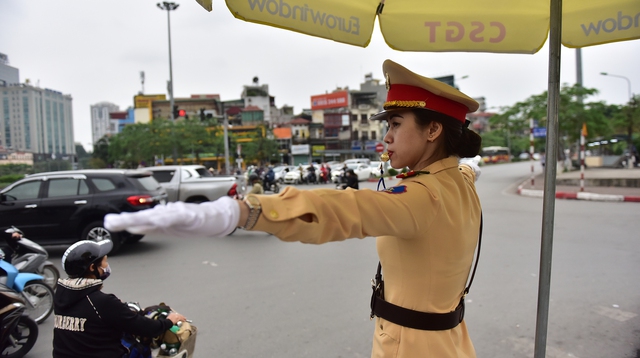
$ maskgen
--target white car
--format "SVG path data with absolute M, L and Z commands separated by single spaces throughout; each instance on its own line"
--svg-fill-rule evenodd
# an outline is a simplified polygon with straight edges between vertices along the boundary
M 347 164 L 347 169 L 353 169 L 358 178 L 358 181 L 364 181 L 369 179 L 371 175 L 371 168 L 369 164 L 363 163 L 357 164 Z M 343 166 L 341 166 L 339 170 L 332 170 L 331 172 L 332 182 L 336 183 L 340 183 L 340 179 L 343 173 Z
M 372 175 L 379 177 L 380 175 L 380 166 L 383 162 L 384 163 L 383 167 L 384 173 L 388 173 L 389 169 L 391 168 L 389 164 L 389 162 L 373 161 L 369 164 Z
M 283 178 L 283 182 L 286 184 L 299 184 L 301 181 L 300 173 L 298 169 L 296 168 L 288 172 L 286 172 Z
M 277 166 L 273 168 L 275 176 L 275 180 L 281 183 L 285 182 L 284 181 L 285 176 L 287 173 L 289 170 L 289 172 L 296 169 L 296 167 L 287 165 L 280 165 L 282 166 Z

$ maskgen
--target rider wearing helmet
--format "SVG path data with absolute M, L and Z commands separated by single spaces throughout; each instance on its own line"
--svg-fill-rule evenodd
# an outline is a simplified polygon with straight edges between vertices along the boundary
M 249 194 L 264 194 L 264 190 L 260 180 L 260 177 L 256 174 L 254 173 L 249 176 L 249 183 L 251 187 Z
M 110 240 L 95 241 L 85 240 L 74 244 L 67 249 L 62 258 L 62 265 L 69 278 L 59 280 L 54 297 L 54 310 L 55 316 L 53 346 L 53 357 L 122 357 L 128 352 L 120 342 L 124 332 L 145 337 L 157 337 L 180 321 L 184 321 L 185 317 L 175 312 L 170 313 L 166 318 L 150 319 L 135 312 L 113 294 L 108 294 L 101 291 L 104 281 L 112 273 L 106 258 L 113 245 Z

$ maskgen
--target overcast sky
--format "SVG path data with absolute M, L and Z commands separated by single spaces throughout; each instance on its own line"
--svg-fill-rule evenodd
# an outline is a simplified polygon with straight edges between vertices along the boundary
M 250 85 L 256 75 L 261 84 L 267 84 L 279 107 L 285 104 L 294 106 L 295 114 L 310 106 L 310 96 L 331 91 L 339 86 L 358 89 L 366 73 L 373 73 L 374 78 L 383 79 L 381 65 L 386 58 L 391 59 L 420 74 L 432 77 L 454 74 L 456 78 L 469 77 L 456 82 L 462 91 L 473 97 L 484 96 L 488 107 L 508 106 L 547 89 L 548 46 L 534 55 L 516 55 L 481 53 L 429 53 L 401 52 L 389 49 L 376 27 L 370 45 L 365 49 L 235 19 L 221 0 L 214 0 L 214 12 L 208 13 L 193 0 L 181 0 L 179 8 L 171 13 L 174 97 L 187 97 L 191 94 L 219 94 L 224 101 L 239 98 L 244 85 Z M 19 69 L 21 83 L 28 79 L 42 87 L 72 95 L 75 139 L 91 151 L 90 105 L 103 101 L 115 103 L 123 110 L 133 105 L 133 96 L 141 91 L 140 70 L 146 74 L 145 94 L 166 93 L 166 83 L 169 77 L 167 27 L 167 14 L 156 7 L 156 1 L 136 0 L 58 0 L 0 0 L 0 52 L 9 55 L 10 65 Z M 636 40 L 582 49 L 584 86 L 598 89 L 600 94 L 587 100 L 619 104 L 628 102 L 628 87 L 625 79 L 601 76 L 600 71 L 628 77 L 634 93 L 640 92 L 640 41 Z M 576 81 L 575 50 L 563 47 L 561 82 L 570 84 Z

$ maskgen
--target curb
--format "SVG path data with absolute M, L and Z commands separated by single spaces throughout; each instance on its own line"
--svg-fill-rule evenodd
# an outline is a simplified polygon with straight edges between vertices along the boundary
M 600 194 L 585 192 L 556 192 L 555 197 L 557 199 L 583 200 L 596 201 L 621 202 L 640 202 L 640 196 L 630 196 L 606 194 Z M 524 196 L 543 198 L 544 190 L 523 189 L 524 182 L 517 188 L 517 194 Z

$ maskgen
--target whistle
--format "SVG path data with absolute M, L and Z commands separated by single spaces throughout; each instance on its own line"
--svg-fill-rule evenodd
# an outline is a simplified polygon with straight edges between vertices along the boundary
M 385 162 L 389 161 L 389 156 L 387 152 L 380 154 L 380 160 L 383 162 Z

